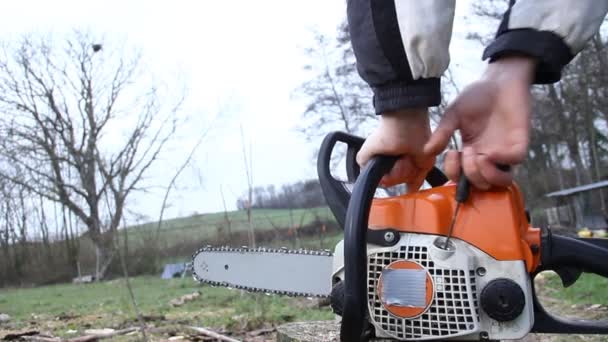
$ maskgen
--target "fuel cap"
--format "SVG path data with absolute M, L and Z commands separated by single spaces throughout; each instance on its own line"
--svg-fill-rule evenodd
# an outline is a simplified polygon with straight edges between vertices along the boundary
M 504 278 L 500 278 L 491 281 L 486 285 L 482 291 L 480 300 L 482 309 L 492 318 L 500 322 L 505 322 L 514 320 L 521 314 L 525 306 L 525 296 L 523 291 L 519 285 L 512 280 Z

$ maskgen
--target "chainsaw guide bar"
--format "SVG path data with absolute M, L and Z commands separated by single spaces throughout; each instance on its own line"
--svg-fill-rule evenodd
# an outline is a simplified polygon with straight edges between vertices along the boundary
M 206 246 L 195 252 L 192 258 L 193 278 L 200 283 L 255 292 L 290 296 L 317 297 L 321 298 L 329 297 L 331 290 L 331 280 L 333 253 L 328 250 L 318 251 L 302 249 L 294 250 L 284 248 L 269 248 L 263 247 L 253 248 L 243 247 L 239 248 L 226 246 L 220 247 Z M 309 277 L 312 273 L 316 277 Z

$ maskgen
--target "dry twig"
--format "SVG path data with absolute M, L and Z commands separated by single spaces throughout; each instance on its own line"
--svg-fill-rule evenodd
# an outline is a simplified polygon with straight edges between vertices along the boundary
M 188 328 L 195 331 L 199 333 L 216 339 L 220 341 L 231 342 L 239 342 L 241 341 L 232 338 L 212 331 L 204 328 L 196 327 L 192 326 L 188 326 Z
M 130 327 L 128 328 L 122 329 L 107 333 L 94 334 L 90 334 L 77 337 L 67 340 L 67 342 L 83 342 L 96 341 L 101 339 L 105 339 L 120 335 L 124 335 L 129 333 L 141 329 L 137 327 Z

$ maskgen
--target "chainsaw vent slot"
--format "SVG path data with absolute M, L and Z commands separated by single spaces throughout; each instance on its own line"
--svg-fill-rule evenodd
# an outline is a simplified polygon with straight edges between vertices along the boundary
M 381 252 L 368 255 L 368 301 L 371 320 L 387 334 L 392 337 L 403 340 L 420 340 L 446 338 L 474 333 L 479 330 L 479 315 L 477 311 L 477 303 L 475 274 L 474 270 L 456 268 L 449 269 L 436 266 L 430 256 L 425 245 L 430 245 L 422 240 L 418 246 L 411 242 L 405 246 L 407 239 L 402 239 L 402 243 L 393 247 L 392 251 Z M 433 300 L 427 310 L 417 317 L 411 318 L 402 318 L 389 313 L 382 303 L 377 290 L 378 280 L 386 266 L 398 260 L 406 260 L 416 262 L 425 268 L 432 277 L 434 289 Z M 465 267 L 468 265 L 459 265 Z

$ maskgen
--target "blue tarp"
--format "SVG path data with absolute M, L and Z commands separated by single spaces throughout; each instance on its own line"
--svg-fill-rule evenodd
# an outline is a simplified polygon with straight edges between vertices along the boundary
M 185 273 L 187 265 L 186 263 L 179 263 L 175 264 L 165 264 L 163 272 L 161 276 L 162 279 L 169 279 L 177 277 L 180 277 Z

